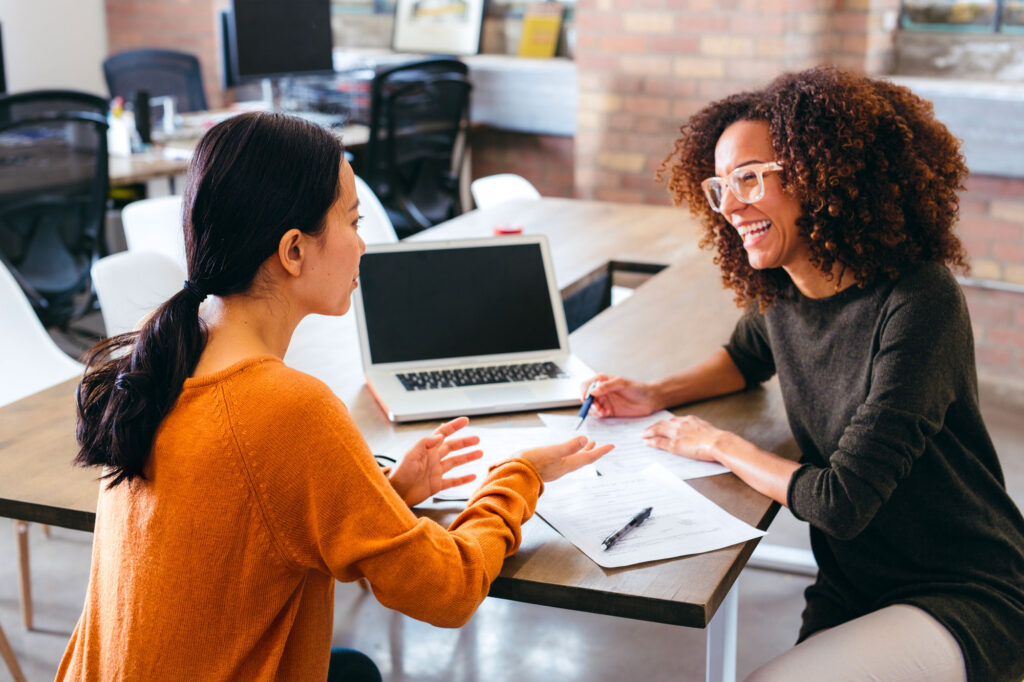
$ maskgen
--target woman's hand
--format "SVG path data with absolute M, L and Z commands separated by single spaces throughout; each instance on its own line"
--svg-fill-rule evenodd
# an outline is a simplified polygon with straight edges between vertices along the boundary
M 648 384 L 619 377 L 603 374 L 599 374 L 583 384 L 583 392 L 585 397 L 587 388 L 596 382 L 597 384 L 590 392 L 594 399 L 591 409 L 593 413 L 600 417 L 634 417 L 645 416 L 661 409 L 663 405 L 658 404 L 653 388 Z
M 537 469 L 543 481 L 550 482 L 587 464 L 594 462 L 612 449 L 614 445 L 608 444 L 599 446 L 584 436 L 578 436 L 560 444 L 535 448 L 519 453 L 519 457 L 528 461 Z
M 717 428 L 699 417 L 688 415 L 657 422 L 646 429 L 643 434 L 644 440 L 647 445 L 696 460 L 710 462 L 720 462 L 721 444 L 724 438 L 734 436 L 730 433 Z
M 431 435 L 420 440 L 409 450 L 390 478 L 391 485 L 410 508 L 445 489 L 468 483 L 476 478 L 475 474 L 445 478 L 445 474 L 456 467 L 478 459 L 483 455 L 481 450 L 455 455 L 451 453 L 479 444 L 479 437 L 447 438 L 470 423 L 467 417 L 460 417 L 438 427 Z

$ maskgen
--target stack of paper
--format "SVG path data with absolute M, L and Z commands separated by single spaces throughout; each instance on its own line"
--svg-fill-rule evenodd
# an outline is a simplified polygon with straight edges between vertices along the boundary
M 615 445 L 615 449 L 595 464 L 602 474 L 629 473 L 636 472 L 656 463 L 661 465 L 682 480 L 726 473 L 728 469 L 720 464 L 698 461 L 647 446 L 641 436 L 647 427 L 661 420 L 671 419 L 674 415 L 663 410 L 646 417 L 638 418 L 588 418 L 578 432 L 572 431 L 579 419 L 574 416 L 550 414 L 538 414 L 542 421 L 563 440 L 572 434 L 582 432 L 599 444 L 611 443 Z
M 593 477 L 571 475 L 547 485 L 538 503 L 537 513 L 563 536 L 599 565 L 610 568 L 710 551 L 763 536 L 765 533 L 730 515 L 657 463 L 640 472 Z M 605 551 L 602 541 L 623 526 L 645 507 L 652 507 L 651 517 Z
M 467 500 L 487 476 L 488 468 L 529 448 L 558 443 L 582 432 L 599 444 L 612 443 L 617 447 L 591 466 L 547 484 L 536 511 L 550 525 L 600 566 L 611 568 L 711 551 L 762 536 L 766 533 L 736 519 L 681 480 L 727 472 L 722 465 L 700 462 L 646 446 L 641 434 L 650 424 L 673 416 L 665 411 L 641 419 L 588 419 L 580 431 L 573 430 L 578 418 L 572 416 L 540 414 L 546 427 L 522 428 L 494 428 L 467 426 L 458 437 L 480 436 L 480 445 L 485 457 L 451 471 L 453 476 L 476 473 L 475 481 L 440 492 L 434 499 Z M 606 550 L 602 541 L 647 507 L 652 507 L 651 517 Z

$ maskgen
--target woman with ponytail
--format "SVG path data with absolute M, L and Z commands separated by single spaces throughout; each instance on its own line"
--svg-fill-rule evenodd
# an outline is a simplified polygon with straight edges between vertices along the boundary
M 493 468 L 465 510 L 448 530 L 412 514 L 410 507 L 473 476 L 447 476 L 452 468 L 481 456 L 479 451 L 464 452 L 479 440 L 455 435 L 469 420 L 456 418 L 417 443 L 393 472 L 380 470 L 343 404 L 322 382 L 282 364 L 293 331 L 304 315 L 347 313 L 362 251 L 353 173 L 331 133 L 297 118 L 253 112 L 233 117 L 212 128 L 200 141 L 189 170 L 184 216 L 188 279 L 137 331 L 107 340 L 92 350 L 78 396 L 78 464 L 102 467 L 90 582 L 83 613 L 60 666 L 57 680 L 158 679 L 249 680 L 381 679 L 372 661 L 354 651 L 331 651 L 334 580 L 367 579 L 382 604 L 439 626 L 458 627 L 468 620 L 520 540 L 520 525 L 531 516 L 543 484 L 598 458 L 610 449 L 579 439 L 526 451 Z

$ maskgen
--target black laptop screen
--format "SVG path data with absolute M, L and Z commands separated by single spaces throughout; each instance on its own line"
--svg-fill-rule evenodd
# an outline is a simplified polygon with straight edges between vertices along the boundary
M 492 247 L 445 248 L 416 251 L 396 251 L 364 254 L 360 263 L 360 286 L 371 358 L 374 364 L 558 349 L 558 335 L 540 247 L 536 244 L 504 244 Z

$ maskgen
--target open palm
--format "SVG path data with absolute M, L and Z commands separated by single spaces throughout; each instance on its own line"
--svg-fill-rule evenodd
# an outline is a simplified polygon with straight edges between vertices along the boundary
M 477 477 L 473 474 L 451 477 L 444 476 L 452 469 L 482 457 L 482 450 L 476 450 L 459 454 L 451 454 L 479 443 L 480 437 L 448 438 L 453 434 L 467 425 L 470 421 L 464 416 L 440 425 L 431 435 L 418 441 L 405 456 L 389 478 L 393 487 L 410 507 L 423 501 L 443 490 L 470 482 Z

